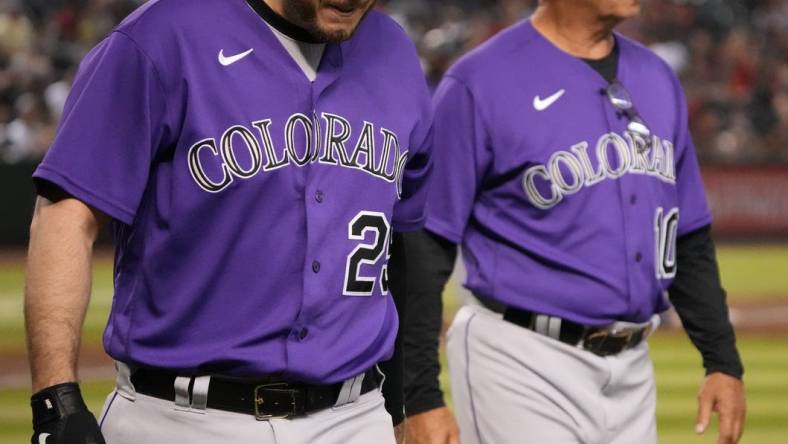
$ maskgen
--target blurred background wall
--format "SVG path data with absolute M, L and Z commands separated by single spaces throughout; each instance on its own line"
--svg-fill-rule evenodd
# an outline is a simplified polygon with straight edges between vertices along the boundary
M 682 79 L 688 97 L 691 125 L 715 217 L 717 236 L 788 237 L 788 0 L 644 0 L 643 15 L 622 25 L 620 31 L 646 44 L 668 61 Z M 126 0 L 0 0 L 0 200 L 1 216 L 0 245 L 24 245 L 34 192 L 28 177 L 51 143 L 77 65 L 86 52 L 142 1 Z M 536 0 L 391 0 L 378 2 L 403 25 L 418 46 L 429 83 L 434 87 L 452 61 L 505 27 L 529 15 Z

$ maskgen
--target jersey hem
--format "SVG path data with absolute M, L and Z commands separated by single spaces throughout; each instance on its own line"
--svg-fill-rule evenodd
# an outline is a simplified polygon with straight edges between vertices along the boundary
M 677 233 L 678 237 L 690 233 L 712 223 L 712 216 L 709 214 L 707 214 L 702 217 L 697 219 L 686 225 L 678 229 Z
M 38 166 L 37 170 L 33 173 L 33 178 L 49 181 L 63 189 L 69 195 L 127 225 L 131 225 L 134 219 L 134 213 L 111 201 L 94 193 L 71 178 L 43 164 Z
M 401 233 L 407 232 L 411 232 L 416 231 L 424 227 L 425 222 L 425 218 L 421 218 L 414 221 L 394 221 L 393 224 L 394 231 Z
M 455 231 L 448 227 L 448 225 L 442 221 L 432 218 L 428 218 L 425 223 L 425 228 L 429 231 L 442 237 L 458 245 L 462 240 L 462 235 L 455 232 Z

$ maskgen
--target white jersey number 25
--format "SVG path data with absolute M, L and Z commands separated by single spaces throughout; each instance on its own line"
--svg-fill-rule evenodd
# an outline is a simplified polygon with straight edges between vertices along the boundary
M 375 284 L 379 282 L 382 294 L 388 294 L 388 280 L 387 265 L 390 254 L 389 247 L 391 240 L 391 229 L 384 213 L 369 211 L 361 211 L 348 223 L 348 239 L 361 241 L 347 257 L 343 290 L 343 294 L 347 296 L 370 296 L 374 293 Z M 385 260 L 379 276 L 371 277 L 360 276 L 360 269 L 362 265 L 373 265 L 379 262 L 385 253 Z M 369 231 L 374 233 L 373 243 L 363 243 L 366 236 Z

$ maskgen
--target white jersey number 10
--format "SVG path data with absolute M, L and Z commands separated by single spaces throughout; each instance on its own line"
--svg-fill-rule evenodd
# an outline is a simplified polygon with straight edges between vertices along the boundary
M 662 207 L 658 207 L 656 211 L 654 228 L 655 232 L 656 272 L 657 278 L 662 279 L 669 279 L 675 277 L 677 269 L 676 252 L 676 245 L 679 215 L 679 208 L 672 208 L 666 212 Z

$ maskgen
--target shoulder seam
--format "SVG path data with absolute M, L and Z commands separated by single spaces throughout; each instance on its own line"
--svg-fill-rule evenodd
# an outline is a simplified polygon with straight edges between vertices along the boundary
M 444 75 L 445 78 L 449 78 L 455 81 L 460 85 L 467 91 L 471 98 L 473 102 L 473 106 L 474 110 L 478 113 L 484 127 L 485 134 L 485 138 L 488 142 L 490 139 L 489 128 L 491 128 L 488 120 L 481 109 L 476 105 L 481 102 L 477 101 L 477 96 L 467 82 L 454 74 L 449 73 Z M 489 149 L 489 143 L 486 147 L 486 149 Z
M 150 63 L 158 86 L 162 95 L 165 109 L 164 112 L 165 120 L 169 115 L 169 103 L 168 96 L 162 82 L 162 77 L 158 68 L 155 62 L 134 38 L 126 32 L 118 29 L 116 29 L 112 32 L 123 36 L 128 39 L 145 59 Z
M 138 5 L 134 12 L 133 11 L 130 15 L 134 14 L 138 9 L 143 8 L 147 8 L 141 12 L 137 18 L 128 26 L 132 29 L 136 27 L 138 22 L 145 16 L 149 14 L 152 10 L 158 7 L 162 0 L 149 0 L 146 4 L 142 4 Z M 119 27 L 123 26 L 123 20 L 112 31 L 119 31 Z M 126 33 L 127 37 L 129 35 Z

